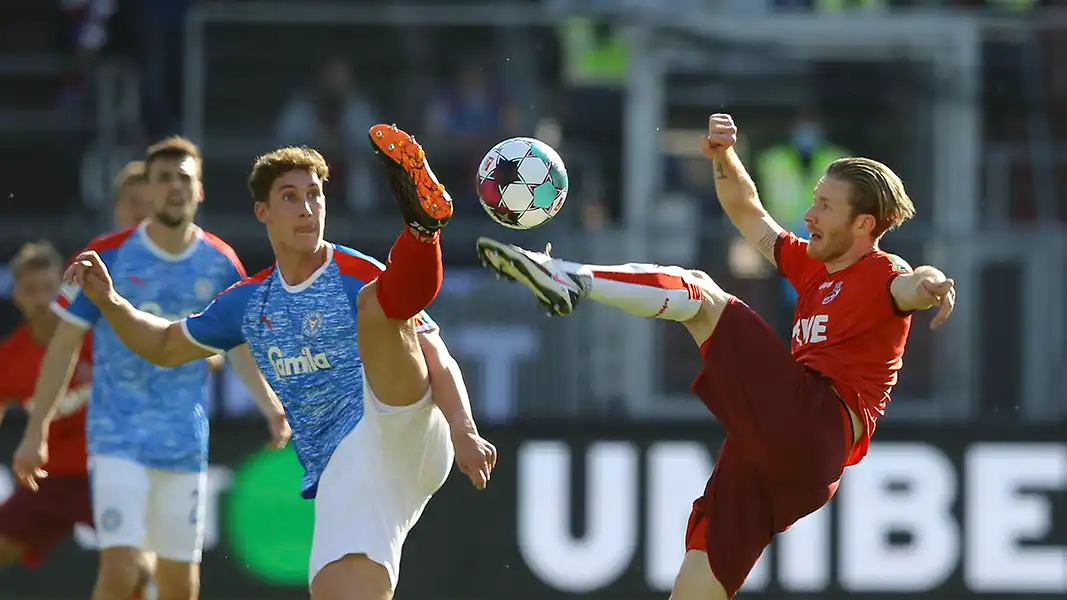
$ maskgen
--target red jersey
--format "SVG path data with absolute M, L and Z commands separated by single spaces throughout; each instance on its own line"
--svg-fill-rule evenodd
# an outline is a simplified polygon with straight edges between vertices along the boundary
M 58 402 L 55 417 L 49 429 L 49 462 L 43 466 L 51 475 L 87 475 L 86 423 L 86 410 L 91 391 L 92 353 L 90 340 L 86 338 L 84 342 L 68 389 Z M 32 338 L 28 327 L 23 323 L 0 342 L 0 402 L 17 401 L 24 404 L 32 398 L 40 367 L 46 348 L 36 343 Z
M 879 251 L 873 251 L 843 270 L 830 274 L 825 264 L 807 255 L 807 242 L 790 233 L 782 233 L 775 246 L 775 259 L 779 269 L 798 293 L 791 344 L 792 354 L 798 362 L 828 377 L 846 404 L 864 423 L 864 431 L 847 463 L 851 465 L 859 462 L 867 452 L 877 419 L 883 415 L 900 368 L 911 321 L 911 314 L 898 309 L 890 293 L 891 282 L 898 276 L 910 272 L 910 267 L 898 257 Z

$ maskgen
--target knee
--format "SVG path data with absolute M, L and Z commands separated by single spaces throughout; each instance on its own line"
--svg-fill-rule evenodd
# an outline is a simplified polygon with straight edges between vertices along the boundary
M 310 588 L 312 600 L 335 600 L 356 598 L 360 600 L 391 600 L 393 596 L 390 574 L 386 567 L 372 560 L 366 554 L 349 554 L 324 566 L 313 578 Z
M 388 322 L 387 331 L 391 332 L 395 328 L 400 330 L 402 334 L 410 330 L 408 337 L 414 337 L 415 318 L 404 320 L 391 319 L 386 315 L 377 295 L 377 280 L 363 287 L 359 292 L 356 299 L 357 315 L 357 326 L 378 329 Z
M 184 582 L 172 582 L 166 586 L 158 586 L 157 595 L 157 600 L 193 600 L 198 598 L 199 587 L 196 581 L 186 581 Z
M 696 315 L 690 320 L 691 324 L 698 325 L 705 322 L 714 325 L 725 306 L 732 300 L 733 296 L 725 291 L 705 272 L 698 270 L 686 270 L 686 281 L 701 291 L 701 305 Z
M 151 586 L 155 572 L 155 554 L 148 552 L 140 554 L 138 562 L 138 575 L 137 592 L 139 596 L 144 597 L 143 591 Z
M 128 597 L 133 594 L 139 582 L 140 570 L 138 559 L 139 550 L 132 548 L 109 548 L 102 550 L 100 559 L 97 586 L 103 597 Z
M 158 600 L 192 600 L 198 597 L 199 589 L 199 564 L 173 561 L 161 561 L 157 567 L 157 594 Z
M 384 312 L 378 299 L 377 294 L 378 281 L 374 281 L 361 288 L 357 296 L 356 304 L 358 315 L 372 317 L 379 316 L 384 319 Z
M 729 302 L 732 296 L 726 292 L 705 272 L 698 270 L 689 270 L 688 274 L 690 282 L 703 292 L 703 301 L 705 305 L 721 306 Z

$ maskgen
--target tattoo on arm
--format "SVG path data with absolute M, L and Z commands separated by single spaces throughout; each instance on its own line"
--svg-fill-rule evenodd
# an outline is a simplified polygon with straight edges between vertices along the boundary
M 776 232 L 770 231 L 758 241 L 758 248 L 773 264 L 774 260 L 774 255 L 776 243 L 779 236 Z
M 716 180 L 726 180 L 727 178 L 722 164 L 720 161 L 716 161 L 714 165 L 715 175 Z

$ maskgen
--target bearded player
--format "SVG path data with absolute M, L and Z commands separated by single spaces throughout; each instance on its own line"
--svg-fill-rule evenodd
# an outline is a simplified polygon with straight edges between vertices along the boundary
M 790 352 L 761 317 L 702 272 L 647 264 L 595 266 L 572 263 L 482 238 L 476 246 L 487 267 L 528 286 L 541 302 L 560 315 L 570 314 L 578 300 L 587 297 L 639 316 L 681 321 L 691 333 L 704 358 L 704 366 L 691 388 L 725 427 L 727 435 L 702 498 L 695 500 L 686 535 L 686 553 L 670 596 L 676 600 L 729 599 L 735 595 L 771 538 L 831 500 L 845 467 L 860 462 L 896 383 L 913 311 L 940 307 L 930 326 L 938 326 L 951 314 L 955 296 L 953 282 L 937 269 L 926 265 L 912 271 L 904 261 L 879 249 L 880 237 L 915 214 L 901 181 L 887 166 L 866 158 L 848 158 L 833 162 L 814 190 L 813 204 L 804 216 L 811 241 L 802 241 L 775 223 L 760 203 L 755 187 L 733 149 L 737 131 L 730 115 L 712 115 L 703 149 L 715 166 L 717 197 L 734 224 L 788 280 L 799 293 Z
M 293 444 L 304 471 L 302 497 L 315 500 L 315 521 L 309 569 L 310 595 L 317 600 L 391 599 L 398 579 L 402 544 L 432 495 L 449 475 L 453 456 L 478 489 L 486 486 L 496 459 L 496 449 L 478 434 L 458 367 L 442 343 L 437 326 L 424 311 L 439 291 L 443 274 L 439 234 L 453 213 L 451 200 L 428 166 L 422 149 L 411 136 L 393 126 L 378 125 L 370 129 L 371 144 L 384 163 L 407 224 L 391 249 L 387 266 L 349 248 L 324 241 L 326 164 L 319 152 L 306 148 L 282 148 L 256 159 L 249 181 L 255 215 L 266 227 L 276 258 L 274 266 L 227 289 L 201 313 L 174 322 L 137 310 L 114 290 L 107 268 L 96 253 L 83 253 L 67 273 L 129 348 L 154 364 L 175 366 L 247 343 L 263 374 L 281 398 L 293 430 Z
M 51 442 L 47 434 L 72 359 L 91 328 L 95 371 L 87 422 L 94 522 L 101 557 L 93 600 L 126 600 L 139 585 L 143 551 L 157 555 L 156 576 L 160 598 L 196 598 L 204 531 L 207 455 L 206 364 L 194 364 L 178 369 L 159 369 L 128 351 L 89 300 L 80 297 L 76 289 L 65 289 L 52 308 L 62 318 L 42 361 L 26 431 L 15 456 L 13 467 L 23 486 L 37 488 Z M 231 247 L 193 224 L 202 197 L 200 154 L 195 145 L 181 138 L 170 138 L 148 148 L 144 166 L 152 208 L 151 217 L 135 227 L 101 237 L 90 243 L 108 262 L 124 292 L 146 310 L 161 314 L 186 315 L 201 310 L 217 292 L 244 277 L 244 270 Z M 245 346 L 231 352 L 235 370 L 270 421 L 279 446 L 289 434 L 283 412 Z
M 90 395 L 92 345 L 87 342 L 83 346 L 66 392 L 60 401 L 48 435 L 53 444 L 49 462 L 40 468 L 51 477 L 41 481 L 36 492 L 20 486 L 0 508 L 0 566 L 21 562 L 29 567 L 37 566 L 57 543 L 71 534 L 77 523 L 92 525 L 91 498 L 87 469 L 86 434 L 86 405 Z M 60 320 L 48 307 L 59 291 L 63 265 L 59 255 L 48 242 L 38 242 L 24 245 L 11 262 L 10 269 L 14 278 L 13 300 L 25 320 L 0 343 L 0 403 L 13 402 L 26 403 L 31 399 L 44 352 Z M 147 198 L 143 161 L 132 161 L 114 179 L 114 220 L 119 228 L 131 227 L 150 216 L 151 206 Z M 144 597 L 151 582 L 155 557 L 147 554 L 141 557 L 134 598 Z

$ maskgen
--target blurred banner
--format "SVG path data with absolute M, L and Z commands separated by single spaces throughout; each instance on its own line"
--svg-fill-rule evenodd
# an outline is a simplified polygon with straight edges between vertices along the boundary
M 683 553 L 682 539 L 692 500 L 702 491 L 721 434 L 712 427 L 695 424 L 602 426 L 587 424 L 568 426 L 539 425 L 488 430 L 487 435 L 500 447 L 501 461 L 488 491 L 476 492 L 457 470 L 431 503 L 406 544 L 399 597 L 432 599 L 665 598 Z M 1056 430 L 928 429 L 885 426 L 864 463 L 849 470 L 835 502 L 782 535 L 753 572 L 746 587 L 746 598 L 781 598 L 786 593 L 822 598 L 884 598 L 905 593 L 910 597 L 941 600 L 972 597 L 1014 599 L 1067 593 L 1067 444 Z M 204 573 L 205 597 L 236 599 L 304 598 L 314 504 L 298 498 L 300 470 L 292 451 L 265 451 L 266 429 L 225 424 L 214 429 Z M 64 544 L 38 572 L 15 568 L 0 574 L 0 597 L 35 598 L 84 597 L 96 572 L 91 533 L 83 530 L 75 541 Z M 0 447 L 6 460 L 17 440 L 18 424 L 11 422 L 0 433 Z M 0 498 L 8 494 L 13 484 L 7 467 L 0 470 Z

